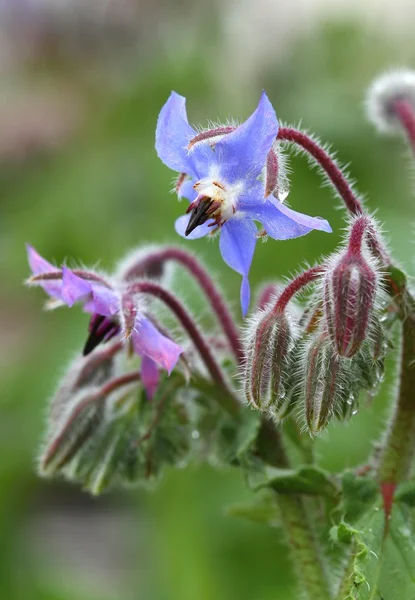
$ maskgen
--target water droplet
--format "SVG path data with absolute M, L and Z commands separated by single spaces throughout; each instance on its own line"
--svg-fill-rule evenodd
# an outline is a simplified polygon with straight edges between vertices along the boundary
M 352 412 L 352 416 L 355 416 L 359 411 L 358 407 L 357 409 L 356 407 Z
M 411 536 L 411 532 L 409 528 L 405 526 L 404 526 L 400 528 L 399 531 L 402 536 L 407 538 Z

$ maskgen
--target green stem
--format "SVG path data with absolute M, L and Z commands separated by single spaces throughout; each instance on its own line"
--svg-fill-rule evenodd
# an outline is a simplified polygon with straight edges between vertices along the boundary
M 335 596 L 335 600 L 346 600 L 353 597 L 351 595 L 351 590 L 353 587 L 353 574 L 355 569 L 354 565 L 356 556 L 357 547 L 355 542 L 352 542 L 350 548 L 348 548 L 347 560 L 343 569 L 343 574 L 341 579 Z
M 383 488 L 388 487 L 391 492 L 390 502 L 392 503 L 393 492 L 397 484 L 408 477 L 415 449 L 415 314 L 411 311 L 405 315 L 402 325 L 401 356 L 401 362 L 400 379 L 394 416 L 388 433 L 379 467 L 379 480 Z
M 277 500 L 283 525 L 292 553 L 298 577 L 302 585 L 304 596 L 308 600 L 330 600 L 329 588 L 321 554 L 312 528 L 309 521 L 309 517 L 302 496 L 278 494 Z
M 292 552 L 292 556 L 304 596 L 308 600 L 330 600 L 329 586 L 324 568 L 322 553 L 312 525 L 312 520 L 304 497 L 300 495 L 284 494 L 275 494 L 284 530 Z M 263 459 L 279 468 L 290 468 L 289 460 L 285 451 L 279 430 L 271 420 L 263 418 L 258 438 L 258 449 Z

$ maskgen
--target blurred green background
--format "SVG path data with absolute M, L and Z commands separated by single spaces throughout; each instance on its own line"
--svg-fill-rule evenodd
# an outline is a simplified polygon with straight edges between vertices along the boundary
M 184 470 L 168 472 L 156 491 L 131 490 L 114 492 L 93 500 L 69 484 L 39 480 L 35 473 L 35 457 L 42 435 L 46 402 L 69 358 L 83 345 L 88 318 L 79 310 L 42 313 L 43 293 L 22 287 L 28 272 L 24 244 L 29 241 L 45 256 L 60 263 L 66 258 L 109 268 L 132 247 L 148 242 L 183 242 L 175 237 L 173 221 L 184 209 L 170 192 L 173 174 L 158 161 L 153 147 L 157 114 L 172 89 L 187 97 L 190 122 L 205 124 L 208 119 L 245 118 L 254 108 L 264 87 L 283 122 L 301 123 L 330 143 L 350 169 L 371 209 L 376 210 L 399 260 L 411 271 L 413 264 L 413 179 L 409 175 L 410 159 L 401 140 L 381 139 L 365 119 L 363 101 L 368 82 L 381 70 L 397 64 L 415 65 L 415 50 L 398 22 L 392 32 L 386 22 L 349 13 L 347 17 L 315 11 L 306 26 L 308 2 L 243 3 L 139 2 L 62 1 L 57 3 L 4 0 L 0 1 L 0 268 L 1 280 L 0 349 L 1 400 L 0 439 L 0 597 L 12 600 L 271 600 L 296 598 L 289 559 L 280 532 L 226 516 L 226 506 L 251 498 L 240 475 L 233 471 L 219 472 L 195 465 Z M 303 158 L 292 158 L 290 205 L 297 210 L 329 219 L 335 232 L 331 236 L 316 232 L 298 240 L 258 245 L 250 278 L 254 285 L 295 271 L 299 266 L 333 250 L 340 238 L 344 215 L 315 172 L 309 170 Z M 333 426 L 319 442 L 320 463 L 331 470 L 363 461 L 385 416 L 386 402 L 393 378 L 393 366 L 382 398 L 363 408 L 350 424 Z M 239 277 L 222 263 L 216 243 L 187 242 L 204 259 L 223 286 L 238 315 Z

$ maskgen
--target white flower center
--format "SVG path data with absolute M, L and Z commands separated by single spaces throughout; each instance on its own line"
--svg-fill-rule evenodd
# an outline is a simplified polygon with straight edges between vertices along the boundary
M 218 225 L 222 225 L 234 215 L 237 210 L 238 198 L 243 188 L 243 183 L 234 184 L 230 186 L 223 183 L 217 178 L 208 177 L 202 179 L 195 184 L 194 188 L 198 194 L 198 198 L 208 198 L 212 200 L 210 215 L 211 218 L 215 219 Z

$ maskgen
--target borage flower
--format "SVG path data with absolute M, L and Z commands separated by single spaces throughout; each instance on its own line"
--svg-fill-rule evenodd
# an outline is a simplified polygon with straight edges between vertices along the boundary
M 248 275 L 258 237 L 266 234 L 278 241 L 302 236 L 314 229 L 331 232 L 330 226 L 326 220 L 301 214 L 283 205 L 275 195 L 278 168 L 275 142 L 278 131 L 278 121 L 274 110 L 264 91 L 254 113 L 239 127 L 224 126 L 197 134 L 188 122 L 185 105 L 185 98 L 173 92 L 160 112 L 156 133 L 156 148 L 158 155 L 167 166 L 181 174 L 176 187 L 179 196 L 187 198 L 191 203 L 186 214 L 178 218 L 175 225 L 176 231 L 182 236 L 195 239 L 220 231 L 220 250 L 223 258 L 230 267 L 242 275 L 241 296 L 242 311 L 245 316 L 248 309 L 250 296 Z M 263 229 L 259 233 L 255 222 L 259 222 Z
M 71 307 L 77 302 L 81 302 L 85 311 L 92 314 L 90 325 L 90 334 L 84 349 L 85 355 L 93 350 L 100 342 L 105 341 L 121 333 L 130 340 L 135 353 L 142 358 L 141 365 L 141 377 L 149 398 L 154 394 L 159 378 L 158 366 L 164 369 L 170 374 L 182 352 L 182 348 L 160 332 L 139 306 L 135 298 L 123 295 L 123 285 L 117 282 L 111 284 L 98 274 L 91 271 L 74 271 L 66 267 L 58 269 L 38 254 L 34 248 L 28 245 L 28 261 L 34 276 L 42 275 L 54 277 L 42 280 L 28 281 L 42 287 L 52 300 L 49 306 L 53 308 L 63 304 Z

